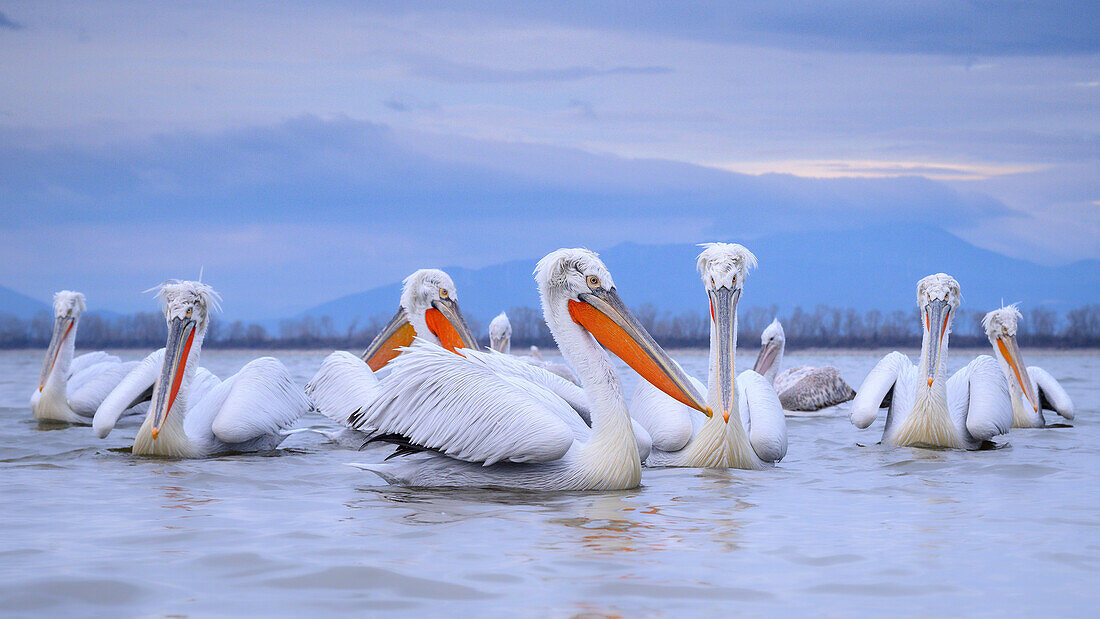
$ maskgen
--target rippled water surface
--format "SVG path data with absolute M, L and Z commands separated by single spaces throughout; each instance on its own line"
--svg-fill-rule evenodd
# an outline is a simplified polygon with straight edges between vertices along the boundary
M 844 405 L 821 417 L 788 419 L 789 455 L 774 469 L 763 471 L 645 470 L 641 489 L 620 492 L 536 494 L 477 490 L 411 490 L 387 486 L 371 474 L 344 465 L 380 456 L 343 450 L 314 435 L 293 435 L 276 453 L 192 461 L 134 458 L 127 452 L 137 426 L 133 421 L 99 441 L 87 427 L 40 427 L 30 417 L 27 401 L 42 362 L 39 352 L 0 352 L 0 607 L 3 614 L 150 615 L 287 614 L 326 611 L 388 611 L 394 614 L 564 616 L 586 613 L 628 616 L 791 612 L 836 615 L 884 611 L 910 615 L 963 614 L 1097 614 L 1100 586 L 1100 354 L 1025 352 L 1025 360 L 1053 372 L 1073 398 L 1079 413 L 1072 427 L 1011 432 L 1003 449 L 979 452 L 931 451 L 877 446 L 883 419 L 864 432 L 852 427 Z M 789 353 L 786 365 L 834 363 L 855 387 L 882 353 Z M 222 377 L 238 370 L 256 352 L 203 351 L 203 364 Z M 304 385 L 326 352 L 276 352 Z M 703 377 L 706 357 L 696 351 L 677 354 L 690 373 Z M 317 415 L 299 426 L 334 427 Z M 959 350 L 950 361 L 954 369 L 970 356 Z M 638 377 L 623 372 L 628 394 Z M 140 358 L 140 351 L 122 351 L 124 358 Z

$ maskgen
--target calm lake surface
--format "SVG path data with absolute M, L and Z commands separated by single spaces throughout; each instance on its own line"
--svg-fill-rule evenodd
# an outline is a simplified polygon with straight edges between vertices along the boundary
M 190 461 L 135 458 L 127 452 L 138 425 L 135 418 L 101 441 L 86 427 L 40 427 L 30 417 L 28 398 L 42 364 L 41 352 L 0 351 L 0 614 L 10 615 L 276 615 L 369 611 L 436 616 L 708 615 L 751 614 L 1051 615 L 1097 615 L 1100 607 L 1100 354 L 1023 351 L 1027 364 L 1043 366 L 1062 382 L 1078 408 L 1073 427 L 1011 432 L 1003 449 L 977 453 L 880 447 L 883 418 L 863 432 L 848 423 L 846 405 L 815 418 L 788 418 L 789 452 L 779 466 L 767 471 L 645 470 L 641 489 L 620 492 L 539 494 L 474 490 L 412 490 L 393 487 L 344 463 L 376 459 L 386 452 L 342 450 L 316 435 L 292 435 L 276 453 Z M 784 366 L 834 364 L 855 388 L 883 352 L 830 352 L 788 353 Z M 202 363 L 222 378 L 260 354 L 253 351 L 203 351 Z M 304 386 L 328 351 L 275 353 Z M 705 355 L 683 350 L 675 355 L 690 373 L 705 379 Z M 310 415 L 298 427 L 335 428 L 321 416 Z M 975 351 L 952 351 L 952 371 L 971 358 Z M 629 394 L 638 376 L 622 372 Z M 752 358 L 742 354 L 737 368 L 751 368 Z M 141 358 L 141 351 L 121 351 L 125 359 Z

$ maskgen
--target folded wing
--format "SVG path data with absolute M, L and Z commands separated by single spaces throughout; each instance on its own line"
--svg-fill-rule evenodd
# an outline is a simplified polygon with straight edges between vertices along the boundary
M 357 413 L 374 399 L 378 387 L 379 381 L 369 366 L 359 357 L 345 351 L 338 351 L 329 355 L 323 362 L 319 370 L 306 386 L 305 392 L 313 401 L 318 412 L 338 423 L 347 425 L 352 414 Z
M 135 365 L 125 377 L 121 379 L 95 410 L 92 426 L 95 433 L 99 438 L 105 438 L 112 430 L 123 413 L 137 403 L 150 397 L 164 360 L 164 348 L 152 353 Z
M 238 373 L 225 382 L 233 381 L 222 405 L 213 420 L 211 428 L 217 438 L 227 443 L 244 443 L 265 435 L 276 434 L 292 426 L 300 416 L 311 410 L 312 404 L 301 388 L 296 384 L 283 364 L 272 357 L 263 357 L 250 362 Z
M 987 355 L 982 355 L 977 357 L 957 372 L 948 380 L 947 387 L 948 403 L 957 424 L 963 420 L 967 432 L 977 441 L 985 441 L 1009 431 L 1013 422 L 1012 404 L 1006 380 L 1002 371 L 993 358 Z M 964 412 L 965 420 L 958 419 L 960 409 Z
M 866 428 L 874 422 L 881 408 L 888 408 L 891 403 L 898 380 L 912 364 L 908 358 L 900 352 L 894 351 L 882 358 L 868 374 L 853 398 L 850 413 L 850 421 L 859 428 Z
M 515 377 L 507 380 L 497 375 L 485 364 L 452 353 L 418 339 L 390 364 L 393 371 L 380 382 L 376 396 L 366 409 L 351 416 L 349 425 L 356 429 L 373 429 L 378 434 L 400 434 L 414 444 L 437 450 L 454 458 L 489 465 L 500 461 L 523 462 L 548 462 L 562 458 L 574 442 L 574 434 L 560 416 L 572 410 L 564 400 L 557 401 L 558 412 L 550 410 L 550 391 L 542 391 L 537 398 Z
M 1035 387 L 1035 391 L 1039 397 L 1041 408 L 1054 411 L 1065 419 L 1070 420 L 1074 419 L 1075 411 L 1073 403 L 1069 396 L 1059 383 L 1053 376 L 1043 369 L 1032 365 L 1027 369 Z

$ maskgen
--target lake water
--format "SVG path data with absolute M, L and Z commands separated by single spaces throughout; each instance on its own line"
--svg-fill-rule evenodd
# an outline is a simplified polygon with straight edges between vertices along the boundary
M 412 490 L 387 486 L 371 474 L 344 465 L 378 456 L 336 448 L 317 436 L 293 436 L 274 454 L 180 461 L 134 458 L 127 451 L 138 424 L 132 422 L 99 441 L 87 427 L 40 428 L 31 418 L 27 402 L 42 362 L 40 352 L 0 351 L 0 614 L 84 616 L 290 614 L 369 611 L 436 616 L 708 615 L 751 614 L 1051 615 L 1097 615 L 1100 607 L 1100 354 L 1024 352 L 1027 363 L 1047 368 L 1061 381 L 1079 409 L 1072 428 L 1012 431 L 1003 449 L 976 453 L 879 447 L 883 419 L 864 432 L 850 425 L 844 405 L 824 417 L 788 419 L 789 454 L 776 468 L 764 471 L 645 470 L 641 489 L 620 492 L 539 494 L 476 490 Z M 882 352 L 789 353 L 785 364 L 835 364 L 855 388 Z M 224 378 L 258 353 L 245 351 L 203 351 L 202 363 Z M 319 352 L 276 352 L 303 385 L 326 354 Z M 699 352 L 676 353 L 689 372 L 703 378 L 706 358 Z M 951 369 L 960 367 L 974 352 L 952 351 Z M 335 427 L 320 416 L 309 416 L 299 426 Z M 637 376 L 623 372 L 629 394 Z M 740 356 L 738 368 L 751 367 L 752 358 Z

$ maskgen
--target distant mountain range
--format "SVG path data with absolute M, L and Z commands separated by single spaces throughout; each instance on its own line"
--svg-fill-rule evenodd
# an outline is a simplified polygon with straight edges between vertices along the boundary
M 784 314 L 799 305 L 808 311 L 820 304 L 834 307 L 889 311 L 915 307 L 915 282 L 927 274 L 942 271 L 955 276 L 962 285 L 964 310 L 985 310 L 999 306 L 1001 302 L 1021 302 L 1023 310 L 1041 305 L 1063 312 L 1090 303 L 1100 303 L 1100 260 L 1085 260 L 1058 267 L 1048 267 L 976 247 L 938 228 L 922 226 L 778 234 L 744 242 L 759 258 L 759 265 L 748 277 L 740 308 L 776 306 Z M 625 243 L 600 252 L 624 300 L 634 308 L 650 303 L 665 312 L 704 311 L 707 301 L 694 266 L 699 249 L 692 244 L 648 245 Z M 455 280 L 463 313 L 485 325 L 497 312 L 519 306 L 538 308 L 539 302 L 532 272 L 539 255 L 478 269 L 443 267 Z M 337 329 L 381 315 L 389 316 L 398 307 L 401 273 L 392 283 L 335 299 L 294 316 L 331 317 Z M 0 313 L 29 318 L 41 310 L 50 310 L 49 304 L 0 286 Z M 118 316 L 113 311 L 97 308 L 97 312 L 107 317 Z M 278 321 L 262 321 L 270 328 L 277 328 Z
M 0 286 L 0 314 L 8 314 L 16 316 L 23 319 L 31 318 L 34 314 L 41 310 L 50 310 L 52 306 L 44 302 L 22 294 L 8 288 Z
M 938 228 L 922 226 L 898 226 L 854 231 L 790 233 L 764 237 L 745 243 L 756 255 L 760 264 L 748 277 L 741 308 L 776 305 L 781 313 L 799 306 L 809 310 L 820 304 L 844 308 L 892 310 L 915 307 L 915 284 L 924 275 L 944 271 L 959 279 L 966 309 L 992 310 L 1003 302 L 1021 302 L 1024 309 L 1041 305 L 1063 312 L 1090 303 L 1100 302 L 1100 260 L 1086 260 L 1059 267 L 1048 267 L 976 247 Z M 691 244 L 645 245 L 626 243 L 601 252 L 623 299 L 634 308 L 650 302 L 659 309 L 677 313 L 687 310 L 704 311 L 706 298 L 694 266 L 699 249 Z M 464 314 L 485 324 L 499 311 L 518 306 L 538 307 L 539 303 L 532 272 L 538 257 L 476 269 L 443 267 L 455 281 Z M 354 321 L 395 312 L 400 294 L 400 281 L 336 299 L 307 310 L 298 316 L 331 317 L 339 330 Z

